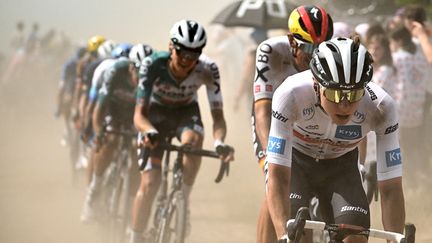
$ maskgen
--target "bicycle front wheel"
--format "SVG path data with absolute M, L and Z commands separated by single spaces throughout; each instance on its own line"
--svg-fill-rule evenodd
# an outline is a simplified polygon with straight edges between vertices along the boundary
M 184 196 L 183 191 L 176 191 L 168 203 L 166 213 L 162 217 L 159 225 L 158 232 L 158 238 L 157 243 L 184 243 L 185 236 L 186 232 L 186 225 L 187 203 Z

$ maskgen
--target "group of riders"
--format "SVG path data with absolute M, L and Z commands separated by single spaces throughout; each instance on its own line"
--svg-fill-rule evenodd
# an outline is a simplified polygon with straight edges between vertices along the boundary
M 369 202 L 362 184 L 364 177 L 359 167 L 360 144 L 371 130 L 376 133 L 377 173 L 378 187 L 381 197 L 382 221 L 385 230 L 402 233 L 405 221 L 404 197 L 402 183 L 402 159 L 400 151 L 397 106 L 392 97 L 382 88 L 371 81 L 374 73 L 372 56 L 357 36 L 333 38 L 333 21 L 329 13 L 320 6 L 306 5 L 293 9 L 288 20 L 288 34 L 269 38 L 260 44 L 256 50 L 255 75 L 253 90 L 254 97 L 252 118 L 253 146 L 265 178 L 265 196 L 259 214 L 257 229 L 257 242 L 289 242 L 285 226 L 288 219 L 293 218 L 300 207 L 309 207 L 313 197 L 319 200 L 320 220 L 330 223 L 357 225 L 366 229 L 370 227 Z M 203 147 L 204 131 L 197 94 L 199 87 L 205 85 L 213 123 L 214 150 L 231 147 L 224 143 L 227 132 L 223 109 L 220 77 L 217 64 L 202 53 L 207 41 L 206 32 L 200 23 L 189 20 L 180 20 L 173 25 L 169 33 L 170 41 L 167 51 L 158 51 L 145 44 L 116 43 L 99 35 L 90 38 L 86 47 L 79 48 L 76 53 L 64 66 L 58 97 L 58 115 L 64 117 L 69 138 L 77 134 L 85 148 L 82 152 L 88 160 L 88 186 L 81 217 L 84 222 L 98 220 L 98 203 L 103 185 L 103 176 L 113 157 L 121 135 L 105 132 L 106 122 L 115 130 L 128 130 L 137 132 L 139 138 L 135 148 L 151 148 L 150 157 L 145 161 L 134 151 L 130 151 L 135 161 L 130 169 L 133 198 L 130 243 L 143 242 L 143 234 L 148 224 L 151 208 L 161 180 L 161 162 L 164 151 L 158 147 L 159 141 L 152 140 L 154 133 L 163 138 L 174 134 L 180 143 L 198 148 Z M 185 155 L 183 191 L 188 200 L 201 164 L 200 156 Z M 359 235 L 346 236 L 345 242 L 367 243 L 367 237 Z M 234 150 L 229 148 L 230 153 L 221 153 L 220 158 L 227 163 L 234 161 Z M 302 242 L 312 242 L 312 235 L 307 231 Z

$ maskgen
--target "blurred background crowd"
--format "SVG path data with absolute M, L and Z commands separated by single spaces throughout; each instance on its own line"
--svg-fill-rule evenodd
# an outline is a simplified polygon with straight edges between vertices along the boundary
M 89 1 L 87 10 L 56 11 L 56 18 L 73 16 L 76 20 L 64 25 L 57 19 L 37 18 L 31 19 L 27 16 L 7 16 L 7 3 L 0 3 L 0 10 L 8 20 L 2 23 L 0 45 L 0 111 L 24 107 L 25 101 L 16 101 L 16 97 L 23 99 L 45 97 L 45 101 L 55 103 L 63 65 L 77 53 L 78 49 L 86 45 L 87 39 L 95 35 L 101 35 L 117 43 L 147 43 L 156 50 L 166 50 L 168 46 L 168 31 L 173 22 L 183 18 L 194 19 L 205 26 L 209 39 L 204 52 L 218 64 L 220 70 L 227 112 L 244 116 L 241 121 L 246 132 L 250 131 L 248 125 L 253 99 L 252 89 L 255 70 L 255 50 L 259 43 L 272 36 L 286 34 L 287 29 L 265 26 L 229 25 L 216 18 L 219 13 L 236 1 L 205 1 L 211 14 L 200 10 L 205 6 L 194 8 L 195 1 L 180 1 L 174 4 L 164 1 L 132 1 L 128 5 L 128 14 L 110 14 L 102 9 L 96 1 Z M 398 102 L 400 121 L 401 143 L 404 159 L 407 163 L 404 168 L 406 177 L 407 197 L 411 196 L 418 190 L 424 193 L 432 182 L 429 175 L 432 171 L 430 149 L 432 130 L 429 125 L 432 120 L 431 106 L 432 100 L 432 0 L 339 0 L 325 1 L 289 0 L 287 5 L 289 11 L 299 5 L 310 4 L 321 5 L 332 16 L 334 23 L 334 36 L 348 37 L 357 34 L 374 58 L 374 73 L 373 80 L 386 90 Z M 238 157 L 251 159 L 243 164 L 253 164 L 252 143 L 249 134 L 245 135 L 240 131 L 230 131 L 230 137 L 239 135 L 243 138 L 234 141 L 237 153 L 248 154 Z M 369 134 L 368 139 L 368 155 L 366 160 L 370 162 L 377 160 L 374 154 L 374 134 Z M 123 7 L 124 3 L 113 3 L 114 13 Z M 51 7 L 60 4 L 55 1 L 46 0 Z M 10 123 L 15 125 L 17 120 L 25 117 L 15 116 L 16 120 L 10 119 Z M 230 119 L 233 115 L 227 115 L 227 122 L 232 124 L 237 121 Z M 55 113 L 55 105 L 47 105 L 51 113 Z M 422 208 L 430 211 L 428 204 L 429 198 Z M 426 218 L 418 224 L 430 225 Z M 159 17 L 166 10 L 168 18 Z M 51 14 L 58 6 L 46 10 Z M 248 229 L 254 229 L 255 221 L 253 221 Z M 432 239 L 425 235 L 425 243 Z M 93 10 L 101 16 L 89 13 Z M 250 180 L 255 181 L 257 177 L 252 176 Z M 60 140 L 62 134 L 55 134 Z M 38 81 L 37 85 L 28 81 Z M 141 10 L 133 5 L 142 6 Z M 259 198 L 254 207 L 258 207 Z M 413 203 L 408 202 L 408 208 Z

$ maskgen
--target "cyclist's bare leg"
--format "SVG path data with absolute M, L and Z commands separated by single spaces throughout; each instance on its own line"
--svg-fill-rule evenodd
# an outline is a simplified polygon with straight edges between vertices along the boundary
M 103 178 L 103 174 L 109 164 L 112 160 L 114 153 L 115 149 L 118 145 L 118 136 L 109 134 L 111 135 L 107 135 L 107 139 L 105 143 L 102 144 L 98 151 L 93 154 L 93 166 L 92 164 L 93 171 L 90 182 L 87 188 L 87 192 L 81 217 L 81 221 L 86 222 L 93 220 L 91 219 L 97 218 L 97 208 L 95 208 L 95 204 L 98 201 L 102 184 Z
M 270 215 L 268 208 L 266 199 L 264 197 L 264 199 L 261 205 L 260 211 L 258 216 L 257 231 L 257 243 L 272 242 L 277 242 L 277 238 L 276 234 Z
M 132 162 L 130 165 L 129 170 L 128 169 L 130 184 L 130 188 L 129 193 L 130 191 L 130 197 L 135 197 L 136 193 L 139 188 L 140 182 L 140 176 L 138 164 L 138 163 L 135 162 L 138 161 L 137 150 L 136 144 L 133 144 L 130 148 L 129 155 Z
M 191 186 L 193 185 L 201 164 L 201 157 L 199 156 L 185 155 L 184 160 L 184 172 L 183 170 L 184 178 L 184 184 Z M 192 130 L 187 130 L 182 133 L 181 138 L 181 143 L 184 144 L 189 144 L 193 146 L 193 147 L 200 148 L 202 147 L 203 139 L 202 135 Z M 185 195 L 188 196 L 190 195 Z
M 108 134 L 106 137 L 106 141 L 103 143 L 99 149 L 99 151 L 94 154 L 94 164 L 93 173 L 97 176 L 102 176 L 106 169 L 109 165 L 113 159 L 114 153 L 115 152 L 119 142 L 119 137 L 116 135 L 112 134 Z
M 149 169 L 141 172 L 141 180 L 139 188 L 136 194 L 132 211 L 132 227 L 133 231 L 139 234 L 142 234 L 146 228 L 151 211 L 151 207 L 160 185 L 161 179 L 161 173 L 160 169 Z

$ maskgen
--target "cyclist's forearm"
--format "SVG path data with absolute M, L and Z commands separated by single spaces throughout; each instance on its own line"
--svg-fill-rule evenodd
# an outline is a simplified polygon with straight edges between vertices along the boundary
M 219 140 L 224 141 L 227 131 L 226 122 L 223 115 L 223 111 L 219 109 L 215 109 L 211 111 L 213 119 L 213 136 L 215 140 Z
M 289 198 L 290 176 L 290 168 L 278 165 L 273 164 L 269 164 L 267 191 L 267 200 L 268 206 L 273 224 L 275 228 L 276 232 L 278 238 L 282 237 L 285 233 L 285 226 L 286 222 L 289 218 L 290 213 L 289 211 L 290 205 Z
M 256 122 L 256 132 L 259 139 L 263 147 L 265 148 L 267 147 L 268 137 L 270 129 L 271 117 L 271 100 L 267 99 L 261 99 L 256 102 L 255 105 L 254 109 Z
M 396 178 L 381 182 L 379 182 L 379 186 L 381 194 L 381 200 L 382 218 L 383 226 L 385 230 L 390 231 L 401 233 L 403 232 L 405 221 L 405 214 L 404 197 L 402 188 L 401 177 Z
M 147 110 L 146 106 L 140 105 L 136 105 L 134 113 L 134 124 L 137 130 L 141 132 L 146 132 L 150 130 L 156 130 L 151 123 L 146 117 L 144 114 L 147 114 Z
M 96 104 L 96 105 L 92 115 L 92 123 L 94 131 L 97 137 L 99 135 L 102 131 L 103 115 L 102 106 L 100 103 Z

